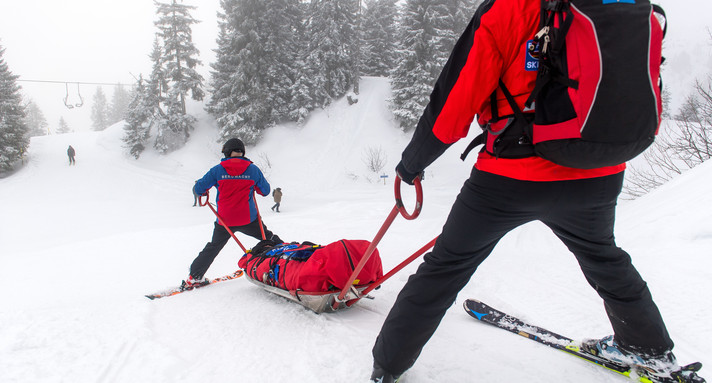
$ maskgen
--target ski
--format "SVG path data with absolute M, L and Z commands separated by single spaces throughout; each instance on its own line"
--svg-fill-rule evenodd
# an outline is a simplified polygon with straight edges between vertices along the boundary
M 194 286 L 188 289 L 184 289 L 181 287 L 174 288 L 152 294 L 144 295 L 151 300 L 172 296 L 193 290 L 199 288 L 221 282 L 231 280 L 238 278 L 243 275 L 243 270 L 238 270 L 231 274 L 220 277 L 214 279 L 208 280 L 200 284 Z
M 463 304 L 465 311 L 471 316 L 479 321 L 508 331 L 517 334 L 526 338 L 559 350 L 627 377 L 635 379 L 643 383 L 702 383 L 706 381 L 694 373 L 703 366 L 698 362 L 683 366 L 679 373 L 673 373 L 675 380 L 656 377 L 647 374 L 645 370 L 635 370 L 629 366 L 590 354 L 581 349 L 578 343 L 572 339 L 537 326 L 529 324 L 516 317 L 509 315 L 475 299 L 468 299 Z

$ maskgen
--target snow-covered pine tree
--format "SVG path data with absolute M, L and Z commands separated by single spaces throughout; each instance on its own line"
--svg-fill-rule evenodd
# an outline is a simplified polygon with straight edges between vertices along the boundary
M 98 86 L 95 93 L 93 97 L 93 103 L 91 111 L 92 129 L 98 131 L 102 131 L 106 129 L 109 125 L 109 108 L 107 100 L 105 95 L 101 86 Z
M 391 73 L 391 81 L 394 95 L 391 99 L 391 109 L 399 121 L 402 129 L 408 131 L 415 128 L 424 108 L 427 104 L 434 83 L 447 60 L 454 44 L 461 31 L 455 32 L 456 19 L 452 0 L 407 0 L 403 6 L 400 23 L 398 58 L 397 64 Z
M 450 9 L 454 19 L 453 24 L 451 28 L 455 34 L 456 37 L 459 37 L 465 29 L 473 17 L 475 12 L 483 0 L 450 0 Z
M 138 159 L 146 147 L 149 137 L 155 111 L 155 105 L 152 100 L 151 91 L 140 75 L 133 96 L 128 106 L 125 119 L 127 124 L 124 127 L 124 135 L 122 139 L 124 146 L 134 158 Z
M 167 153 L 183 146 L 187 141 L 189 137 L 189 133 L 193 128 L 196 119 L 191 115 L 183 113 L 183 106 L 179 96 L 179 91 L 176 87 L 171 87 L 165 101 L 166 112 L 164 117 L 156 120 L 157 132 L 154 147 L 159 153 Z
M 219 14 L 219 31 L 216 61 L 211 67 L 211 86 L 214 91 L 206 109 L 215 116 L 220 130 L 220 140 L 237 136 L 249 145 L 255 143 L 264 129 L 288 118 L 290 113 L 294 79 L 298 70 L 297 50 L 298 44 L 294 37 L 301 23 L 298 0 L 221 0 L 222 10 Z
M 5 49 L 0 45 L 0 172 L 9 171 L 13 169 L 18 160 L 21 160 L 29 144 L 28 126 L 25 122 L 25 109 L 22 104 L 22 97 L 20 93 L 21 87 L 16 83 L 19 76 L 12 74 L 4 58 Z
M 30 137 L 48 135 L 48 127 L 49 125 L 43 113 L 34 101 L 28 100 L 25 106 L 25 121 L 27 125 Z
M 154 1 L 157 9 L 158 20 L 154 22 L 159 31 L 157 35 L 160 39 L 162 44 L 161 57 L 160 61 L 164 83 L 167 87 L 161 94 L 165 97 L 166 115 L 157 124 L 157 135 L 154 147 L 159 151 L 163 153 L 177 149 L 184 145 L 188 138 L 193 127 L 194 117 L 186 115 L 186 96 L 190 93 L 191 98 L 198 101 L 202 100 L 204 96 L 202 77 L 195 68 L 201 63 L 197 58 L 199 52 L 192 41 L 192 25 L 198 22 L 189 13 L 197 7 L 178 3 L 172 0 L 167 4 Z M 178 112 L 179 116 L 174 116 L 170 114 Z
M 397 0 L 366 0 L 362 16 L 362 22 L 361 26 L 363 39 L 362 49 L 361 74 L 369 76 L 387 77 L 392 69 L 395 65 L 396 38 L 398 11 Z
M 305 122 L 310 112 L 318 107 L 314 96 L 315 84 L 313 80 L 313 72 L 309 66 L 309 39 L 307 33 L 307 24 L 310 4 L 306 3 L 300 3 L 298 11 L 302 21 L 294 31 L 295 39 L 295 43 L 298 48 L 294 64 L 297 69 L 291 92 L 292 96 L 290 104 L 288 108 L 290 120 L 294 121 L 301 125 Z
M 203 77 L 197 72 L 196 68 L 201 62 L 197 59 L 199 52 L 192 41 L 192 25 L 199 23 L 189 13 L 197 7 L 177 3 L 176 0 L 171 0 L 170 5 L 156 2 L 158 19 L 155 23 L 159 31 L 158 36 L 163 40 L 163 57 L 162 61 L 166 79 L 170 82 L 169 86 L 176 89 L 175 93 L 179 98 L 182 110 L 185 114 L 185 98 L 189 91 L 192 99 L 199 101 L 204 98 L 203 83 Z
M 111 103 L 109 109 L 109 125 L 113 124 L 125 119 L 128 107 L 130 102 L 131 102 L 132 98 L 128 91 L 125 89 L 123 84 L 117 84 L 114 88 Z
M 58 128 L 56 132 L 59 134 L 62 134 L 69 133 L 71 130 L 65 119 L 62 117 L 60 117 L 58 125 Z
M 163 101 L 163 93 L 168 91 L 168 84 L 163 66 L 163 56 L 159 38 L 156 34 L 151 52 L 149 56 L 152 63 L 152 70 L 147 83 L 147 87 L 154 100 L 156 107 L 160 109 L 160 105 Z
M 214 50 L 216 54 L 216 61 L 210 64 L 211 67 L 209 84 L 211 97 L 206 103 L 205 110 L 217 119 L 219 119 L 233 109 L 230 98 L 232 93 L 229 84 L 234 71 L 238 64 L 236 54 L 233 54 L 233 39 L 231 38 L 233 28 L 230 24 L 229 19 L 235 13 L 234 8 L 237 4 L 237 0 L 220 0 L 221 11 L 217 12 L 218 35 L 216 41 L 218 47 Z M 222 131 L 223 126 L 218 120 L 218 125 Z
M 359 54 L 357 40 L 357 28 L 358 0 L 313 0 L 309 8 L 309 20 L 307 32 L 308 38 L 307 74 L 313 79 L 312 86 L 312 97 L 317 107 L 323 107 L 327 105 L 334 99 L 344 96 L 359 80 L 357 67 Z
M 434 80 L 433 75 L 429 69 L 428 63 L 434 59 L 433 50 L 430 44 L 432 37 L 431 29 L 425 12 L 430 4 L 430 0 L 408 0 L 404 5 L 400 16 L 398 36 L 397 64 L 390 73 L 393 96 L 390 100 L 390 106 L 402 129 L 408 131 L 414 129 L 422 113 L 424 106 L 427 105 Z

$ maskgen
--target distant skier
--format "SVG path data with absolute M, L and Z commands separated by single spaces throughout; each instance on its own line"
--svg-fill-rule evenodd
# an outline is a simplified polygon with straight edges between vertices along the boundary
M 278 213 L 280 212 L 279 209 L 281 201 L 282 195 L 282 193 L 281 188 L 277 187 L 273 192 L 272 195 L 275 202 L 275 206 L 274 204 L 271 208 L 271 210 L 275 211 Z
M 257 166 L 244 156 L 245 152 L 244 142 L 236 138 L 231 138 L 223 145 L 222 152 L 225 157 L 220 163 L 212 168 L 199 180 L 195 184 L 193 190 L 197 195 L 204 195 L 210 188 L 214 187 L 218 190 L 216 198 L 217 212 L 225 223 L 233 232 L 237 231 L 261 240 L 262 236 L 257 215 L 256 203 L 253 197 L 253 191 L 263 196 L 267 196 L 270 190 L 270 186 Z M 183 283 L 182 287 L 187 288 L 203 281 L 205 274 L 215 258 L 231 237 L 228 231 L 220 223 L 215 221 L 212 238 L 191 264 L 189 277 Z M 262 227 L 266 238 L 281 244 L 282 240 L 262 223 Z
M 75 150 L 70 144 L 67 150 L 67 154 L 69 159 L 69 165 L 75 165 Z
M 195 191 L 195 184 L 192 191 L 194 198 L 194 202 L 193 207 L 197 206 L 197 205 L 199 201 L 199 196 Z M 195 183 L 197 184 L 198 181 L 196 179 Z

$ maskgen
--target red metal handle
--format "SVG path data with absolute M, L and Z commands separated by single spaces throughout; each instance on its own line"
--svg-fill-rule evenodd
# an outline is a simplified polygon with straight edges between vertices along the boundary
M 422 209 L 423 199 L 423 192 L 420 177 L 416 177 L 414 180 L 414 184 L 416 191 L 416 204 L 413 213 L 409 214 L 406 209 L 402 201 L 401 192 L 401 185 L 402 180 L 398 175 L 394 184 L 394 191 L 396 202 L 396 206 L 399 212 L 404 218 L 408 220 L 412 220 L 418 217 Z
M 209 204 L 209 196 L 207 191 L 206 190 L 205 194 L 199 196 L 198 199 L 198 203 L 200 207 L 205 206 Z M 203 202 L 203 197 L 207 197 L 206 198 L 205 202 Z
M 395 185 L 395 193 L 396 203 L 378 232 L 364 254 L 352 273 L 347 283 L 333 303 L 334 308 L 338 307 L 339 303 L 342 302 L 354 281 L 365 265 L 373 253 L 376 247 L 399 213 L 407 220 L 412 220 L 418 217 L 422 208 L 423 196 L 422 186 L 419 177 L 414 179 L 414 185 L 416 188 L 416 205 L 412 214 L 408 214 L 402 202 L 400 187 L 401 178 L 396 176 Z

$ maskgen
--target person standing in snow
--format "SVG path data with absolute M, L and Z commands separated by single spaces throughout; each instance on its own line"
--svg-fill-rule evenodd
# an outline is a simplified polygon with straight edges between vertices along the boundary
M 262 236 L 257 213 L 256 203 L 253 197 L 255 192 L 263 196 L 268 196 L 270 189 L 270 185 L 264 177 L 260 169 L 245 157 L 245 147 L 243 142 L 236 138 L 231 138 L 225 142 L 221 150 L 225 157 L 220 163 L 212 168 L 199 180 L 194 184 L 193 191 L 198 195 L 204 195 L 210 188 L 214 187 L 218 190 L 216 198 L 217 211 L 222 220 L 234 232 L 240 232 L 261 240 Z M 211 240 L 198 255 L 190 266 L 190 273 L 187 279 L 182 283 L 182 288 L 189 288 L 196 284 L 204 281 L 204 275 L 216 257 L 232 236 L 216 219 Z M 267 239 L 281 244 L 282 240 L 262 223 L 262 228 Z
M 69 159 L 69 165 L 75 165 L 75 158 L 74 158 L 76 153 L 74 148 L 70 145 L 69 146 L 67 150 L 67 154 Z
M 199 196 L 195 191 L 195 187 L 193 187 L 192 191 L 194 198 L 194 203 L 193 207 L 196 207 L 199 201 Z M 196 179 L 195 183 L 197 184 L 198 181 Z
M 614 334 L 599 340 L 587 340 L 584 345 L 588 351 L 610 359 L 651 369 L 652 373 L 667 379 L 680 370 L 672 351 L 673 343 L 647 285 L 631 262 L 630 255 L 616 245 L 614 237 L 615 207 L 623 184 L 625 164 L 593 169 L 579 169 L 564 167 L 536 156 L 520 158 L 499 158 L 482 151 L 452 208 L 433 249 L 403 287 L 383 324 L 372 350 L 374 363 L 371 381 L 381 383 L 394 382 L 413 365 L 458 294 L 505 234 L 528 222 L 538 220 L 547 225 L 575 256 L 587 280 L 603 300 Z M 541 2 L 537 0 L 485 0 L 456 44 L 435 85 L 426 107 L 396 169 L 398 177 L 410 184 L 453 143 L 466 136 L 471 123 L 476 115 L 481 126 L 486 126 L 498 109 L 500 117 L 514 114 L 498 84 L 503 81 L 521 109 L 534 88 L 537 72 L 526 70 L 526 46 L 538 30 Z
M 272 194 L 275 203 L 276 204 L 271 207 L 271 210 L 275 211 L 275 208 L 278 214 L 281 201 L 282 195 L 281 187 L 280 189 L 279 187 L 274 190 Z

